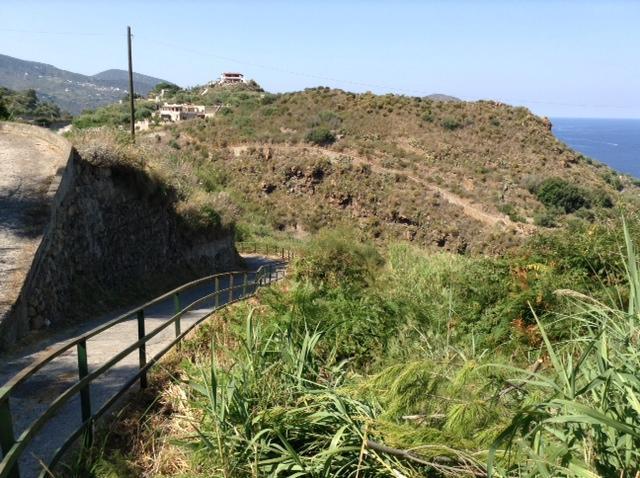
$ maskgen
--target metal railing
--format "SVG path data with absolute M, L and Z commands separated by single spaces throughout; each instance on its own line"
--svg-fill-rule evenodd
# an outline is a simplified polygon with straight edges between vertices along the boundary
M 239 252 L 258 254 L 271 257 L 277 257 L 283 260 L 290 261 L 294 259 L 295 255 L 293 249 L 279 246 L 274 244 L 247 241 L 245 242 L 240 242 L 236 243 L 236 247 Z
M 280 257 L 279 261 L 263 265 L 255 271 L 235 271 L 211 275 L 183 285 L 65 343 L 42 359 L 22 370 L 0 389 L 0 447 L 2 454 L 0 465 L 0 478 L 19 478 L 19 461 L 25 450 L 39 430 L 74 396 L 80 395 L 81 425 L 69 436 L 49 461 L 49 469 L 56 465 L 75 440 L 84 434 L 84 446 L 91 446 L 94 422 L 101 416 L 132 386 L 139 381 L 142 389 L 148 385 L 147 372 L 164 355 L 179 342 L 193 329 L 217 310 L 230 304 L 254 295 L 258 288 L 276 281 L 284 276 L 286 261 L 293 257 L 292 251 L 272 246 L 263 246 L 257 243 L 238 243 L 238 250 Z M 72 351 L 75 346 L 77 353 L 78 381 L 55 398 L 44 412 L 37 418 L 15 439 L 14 433 L 14 419 L 10 406 L 10 398 L 15 389 L 56 358 L 68 351 Z M 112 327 L 134 318 L 137 322 L 139 339 L 94 370 L 89 371 L 87 341 Z M 139 364 L 137 372 L 125 382 L 123 386 L 96 411 L 92 410 L 90 388 L 92 382 L 138 349 Z M 151 332 L 145 332 L 145 310 L 173 297 L 175 313 Z M 151 358 L 147 358 L 147 342 L 172 324 L 175 326 L 175 338 Z M 183 315 L 208 301 L 213 301 L 213 308 L 182 331 L 181 319 Z M 181 295 L 203 284 L 213 284 L 213 291 L 197 299 L 185 307 L 181 307 Z M 227 287 L 220 289 L 220 283 L 228 282 Z M 41 478 L 48 473 L 46 469 L 41 472 Z M 240 277 L 241 281 L 233 280 Z

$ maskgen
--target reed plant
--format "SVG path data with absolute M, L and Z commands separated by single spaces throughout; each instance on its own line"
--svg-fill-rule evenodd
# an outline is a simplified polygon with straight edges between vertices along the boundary
M 558 322 L 571 331 L 569 339 L 559 343 L 552 342 L 545 330 L 545 325 L 537 318 L 539 329 L 544 341 L 544 359 L 549 365 L 547 370 L 543 370 L 524 380 L 525 386 L 545 392 L 542 400 L 524 406 L 516 412 L 510 424 L 498 437 L 493 446 L 489 466 L 490 474 L 509 476 L 542 476 L 593 477 L 600 476 L 637 477 L 640 471 L 640 277 L 636 252 L 628 228 L 625 223 L 627 293 L 607 303 L 583 294 L 565 290 L 557 293 L 570 298 L 575 305 L 575 312 L 569 315 L 555 314 Z M 504 460 L 495 460 L 499 452 L 504 453 Z

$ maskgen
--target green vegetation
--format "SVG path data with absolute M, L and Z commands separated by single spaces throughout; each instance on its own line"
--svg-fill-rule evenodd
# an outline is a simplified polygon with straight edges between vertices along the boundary
M 447 102 L 391 95 L 356 94 L 322 87 L 278 95 L 249 91 L 236 91 L 213 88 L 195 101 L 223 105 L 219 113 L 211 120 L 187 122 L 172 127 L 179 150 L 197 158 L 209 156 L 200 167 L 224 170 L 227 180 L 224 188 L 242 211 L 239 221 L 249 228 L 260 222 L 275 231 L 292 231 L 303 236 L 325 227 L 335 227 L 356 222 L 362 236 L 388 241 L 408 238 L 422 247 L 440 247 L 448 251 L 500 253 L 519 244 L 536 225 L 561 227 L 577 218 L 586 222 L 609 220 L 617 215 L 613 205 L 637 210 L 636 188 L 628 178 L 620 177 L 623 188 L 603 176 L 602 170 L 554 139 L 544 122 L 524 109 L 486 102 Z
M 94 111 L 88 110 L 73 119 L 73 127 L 80 129 L 105 126 L 117 127 L 130 125 L 130 113 L 128 100 L 117 103 L 97 109 Z M 135 111 L 135 117 L 136 121 L 140 121 L 144 119 L 150 118 L 156 107 L 154 102 L 142 100 L 136 100 Z
M 628 263 L 617 262 L 622 231 L 612 229 L 559 231 L 528 244 L 528 254 L 499 259 L 428 253 L 400 243 L 381 252 L 345 231 L 324 231 L 307 244 L 284 286 L 262 291 L 257 302 L 239 304 L 208 323 L 181 350 L 182 361 L 159 386 L 160 399 L 136 412 L 139 423 L 153 423 L 124 440 L 109 438 L 98 462 L 103 470 L 119 466 L 118 476 L 137 476 L 156 469 L 154 476 L 225 477 L 286 476 L 478 476 L 490 472 L 500 476 L 634 476 L 640 463 L 637 438 L 640 434 L 637 336 L 640 280 L 629 228 L 625 229 Z
M 312 128 L 307 134 L 305 138 L 307 142 L 321 146 L 325 146 L 330 144 L 334 142 L 336 138 L 334 134 L 328 129 L 321 127 L 317 128 Z
M 106 436 L 103 451 L 89 461 L 94 476 L 269 477 L 387 476 L 391 477 L 494 476 L 635 476 L 640 469 L 637 336 L 640 284 L 632 241 L 640 232 L 637 221 L 624 228 L 617 221 L 621 209 L 632 218 L 638 209 L 636 185 L 627 177 L 611 175 L 555 140 L 543 121 L 525 110 L 487 102 L 445 102 L 388 95 L 356 94 L 322 88 L 280 95 L 214 88 L 174 91 L 174 99 L 195 99 L 222 106 L 215 118 L 161 127 L 138 137 L 138 146 L 126 145 L 127 155 L 177 196 L 176 210 L 193 226 L 237 224 L 238 239 L 261 239 L 281 244 L 295 240 L 302 249 L 284 283 L 221 312 L 182 347 L 152 392 L 115 424 L 133 424 L 135 430 Z M 111 129 L 74 132 L 74 141 L 82 146 L 113 134 Z M 628 261 L 620 261 L 625 236 Z
M 566 213 L 572 213 L 583 207 L 589 208 L 591 204 L 586 192 L 581 188 L 558 178 L 551 178 L 542 182 L 538 188 L 536 194 L 539 200 L 548 207 L 561 209 Z
M 0 120 L 10 120 L 30 122 L 42 126 L 48 126 L 54 122 L 66 119 L 68 115 L 63 114 L 57 106 L 50 102 L 40 100 L 33 89 L 17 92 L 8 89 L 0 86 Z

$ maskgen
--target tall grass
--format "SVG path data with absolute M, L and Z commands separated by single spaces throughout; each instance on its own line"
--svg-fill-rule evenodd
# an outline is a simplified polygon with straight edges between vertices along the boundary
M 555 476 L 588 477 L 602 476 L 635 477 L 640 473 L 640 278 L 636 253 L 626 223 L 623 229 L 626 245 L 626 267 L 628 282 L 628 307 L 611 306 L 588 296 L 568 291 L 559 292 L 571 298 L 578 308 L 576 313 L 558 318 L 571 332 L 571 338 L 563 343 L 552 343 L 539 320 L 538 325 L 544 341 L 544 351 L 550 367 L 526 381 L 529 386 L 543 391 L 546 398 L 519 409 L 511 423 L 498 438 L 493 447 L 493 455 L 504 446 L 506 453 L 506 460 L 496 474 L 508 476 Z M 496 464 L 492 458 L 490 465 Z
M 194 424 L 196 446 L 206 450 L 223 477 L 266 476 L 282 477 L 383 476 L 414 476 L 394 458 L 373 452 L 362 453 L 368 437 L 367 428 L 379 410 L 372 403 L 352 398 L 341 392 L 339 387 L 343 374 L 340 368 L 324 369 L 314 351 L 322 333 L 306 331 L 301 335 L 292 329 L 263 330 L 249 313 L 241 344 L 230 361 L 223 365 L 216 360 L 216 345 L 212 344 L 212 360 L 208 370 L 202 370 L 190 380 L 191 404 L 201 411 L 202 421 Z

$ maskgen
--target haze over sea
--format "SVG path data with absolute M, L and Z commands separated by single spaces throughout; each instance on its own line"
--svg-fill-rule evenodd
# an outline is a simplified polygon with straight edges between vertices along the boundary
M 604 163 L 617 170 L 640 178 L 640 119 L 602 119 L 580 118 L 552 118 L 553 129 L 552 130 L 556 137 L 574 149 L 589 157 Z

